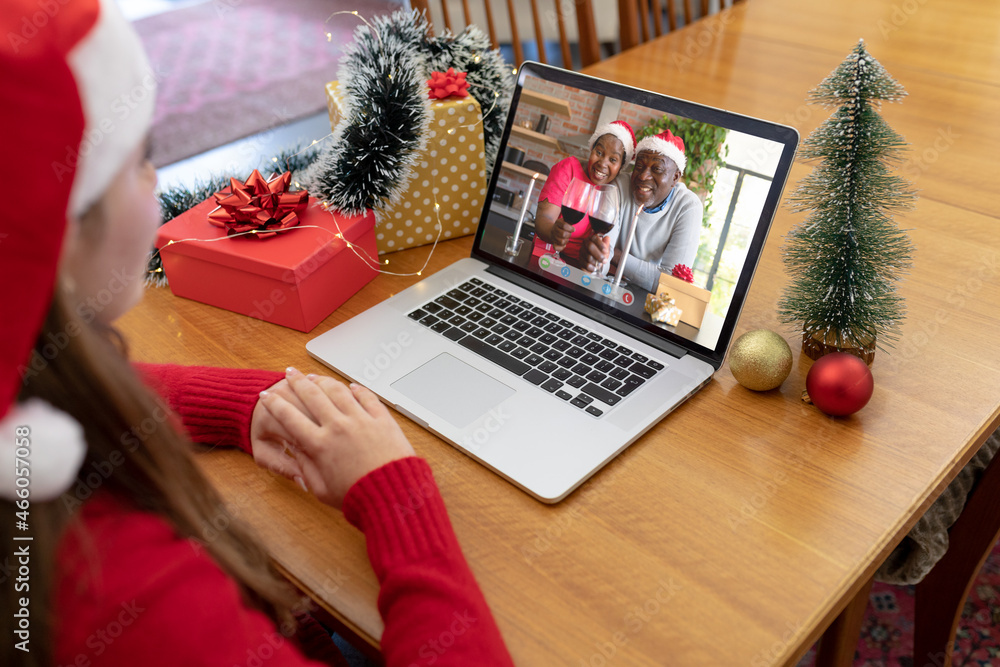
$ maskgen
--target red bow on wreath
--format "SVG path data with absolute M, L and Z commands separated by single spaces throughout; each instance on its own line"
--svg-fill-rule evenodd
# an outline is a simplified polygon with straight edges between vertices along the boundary
M 226 228 L 229 235 L 257 230 L 252 236 L 266 238 L 286 229 L 296 226 L 299 222 L 298 214 L 306 208 L 309 193 L 304 190 L 287 192 L 292 175 L 288 171 L 268 181 L 255 169 L 244 184 L 233 178 L 229 190 L 214 194 L 218 206 L 208 216 L 209 223 Z
M 458 97 L 467 97 L 469 85 L 466 80 L 467 72 L 457 72 L 450 66 L 446 72 L 433 71 L 431 77 L 427 82 L 430 89 L 429 94 L 429 99 L 442 99 L 453 96 Z

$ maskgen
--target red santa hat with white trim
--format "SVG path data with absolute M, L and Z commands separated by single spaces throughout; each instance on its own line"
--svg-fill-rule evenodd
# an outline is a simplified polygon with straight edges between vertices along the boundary
M 19 444 L 30 457 L 30 498 L 41 501 L 58 497 L 75 478 L 85 452 L 82 429 L 73 419 L 40 401 L 17 402 L 18 393 L 35 354 L 36 342 L 55 293 L 59 259 L 68 220 L 80 216 L 99 200 L 131 153 L 143 140 L 151 124 L 156 81 L 136 33 L 112 0 L 82 0 L 48 5 L 32 0 L 9 0 L 0 17 L 0 90 L 4 90 L 4 102 L 0 107 L 0 127 L 4 128 L 5 159 L 0 162 L 0 179 L 7 193 L 0 221 L 0 284 L 7 287 L 0 301 L 0 473 L 0 499 L 24 498 L 15 470 L 15 434 L 29 433 Z
M 679 172 L 682 174 L 686 166 L 686 161 L 685 146 L 682 138 L 673 134 L 670 130 L 666 130 L 659 134 L 643 138 L 639 143 L 636 149 L 636 154 L 645 150 L 655 152 L 671 159 L 676 165 Z
M 625 155 L 623 164 L 628 164 L 631 160 L 635 151 L 635 137 L 634 132 L 629 124 L 622 119 L 599 125 L 592 135 L 589 142 L 589 149 L 592 150 L 598 139 L 606 134 L 610 134 L 620 140 L 624 147 Z

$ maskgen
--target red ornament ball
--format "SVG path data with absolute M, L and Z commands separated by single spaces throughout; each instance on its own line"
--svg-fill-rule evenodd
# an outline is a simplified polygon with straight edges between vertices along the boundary
M 870 370 L 865 362 L 859 358 L 848 353 L 836 352 L 824 356 L 817 360 L 809 370 L 806 380 L 806 389 L 811 402 L 823 412 L 832 416 L 845 416 L 853 414 L 863 408 L 871 398 L 874 388 L 874 381 Z

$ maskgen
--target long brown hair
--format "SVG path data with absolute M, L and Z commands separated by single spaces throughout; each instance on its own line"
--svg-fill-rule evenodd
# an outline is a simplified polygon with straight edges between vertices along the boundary
M 124 342 L 116 331 L 89 320 L 87 309 L 68 307 L 72 300 L 57 292 L 30 362 L 25 368 L 21 400 L 37 396 L 73 417 L 83 426 L 88 451 L 76 483 L 88 484 L 86 477 L 98 469 L 109 470 L 108 461 L 116 463 L 99 492 L 109 492 L 141 511 L 157 513 L 170 523 L 180 537 L 194 540 L 240 585 L 248 603 L 267 613 L 287 633 L 294 626 L 290 611 L 296 600 L 289 586 L 279 579 L 263 549 L 255 542 L 246 528 L 229 516 L 230 526 L 206 539 L 206 526 L 225 509 L 222 501 L 192 459 L 193 444 L 175 427 L 175 417 L 156 420 L 155 429 L 142 428 L 138 438 L 133 426 L 149 424 L 150 415 L 163 414 L 163 401 L 145 386 L 126 358 Z M 84 530 L 75 517 L 79 500 L 74 494 L 75 483 L 61 498 L 47 503 L 31 503 L 31 653 L 20 652 L 9 636 L 0 649 L 0 664 L 49 667 L 53 664 L 54 622 L 54 561 L 60 538 L 68 530 Z M 0 522 L 0 544 L 13 545 L 15 505 L 3 501 L 0 506 L 5 516 Z M 18 593 L 13 585 L 5 585 L 0 596 L 0 617 L 11 619 L 17 609 Z M 0 573 L 0 580 L 12 579 L 17 567 L 12 561 Z

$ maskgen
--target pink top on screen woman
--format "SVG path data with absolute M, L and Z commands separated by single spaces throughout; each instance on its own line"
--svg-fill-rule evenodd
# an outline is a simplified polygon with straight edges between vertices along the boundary
M 587 214 L 579 223 L 571 224 L 562 219 L 560 211 L 564 193 L 573 177 L 595 185 L 602 185 L 614 182 L 620 171 L 631 159 L 634 152 L 635 138 L 631 126 L 622 119 L 599 126 L 591 136 L 589 144 L 590 150 L 586 165 L 574 157 L 565 158 L 553 166 L 539 195 L 536 213 L 536 233 L 532 253 L 536 257 L 558 250 L 566 256 L 573 258 L 580 256 L 582 242 L 592 235 Z

